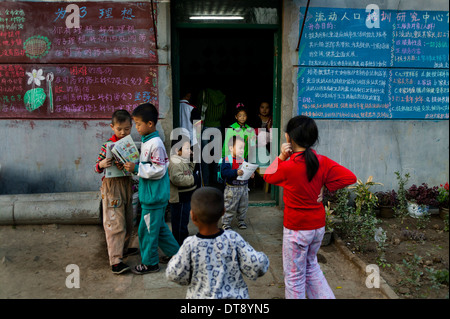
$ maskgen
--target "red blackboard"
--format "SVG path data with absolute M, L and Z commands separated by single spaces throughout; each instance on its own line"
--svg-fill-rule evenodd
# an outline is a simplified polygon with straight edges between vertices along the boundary
M 66 64 L 56 65 L 46 64 L 42 65 L 32 64 L 15 64 L 13 65 L 0 65 L 0 95 L 2 99 L 1 103 L 0 118 L 96 118 L 110 118 L 112 113 L 118 109 L 126 109 L 131 112 L 139 104 L 149 102 L 157 105 L 157 67 L 142 65 L 118 65 L 92 64 L 86 65 Z M 40 86 L 37 85 L 36 81 L 40 81 Z
M 157 9 L 149 2 L 53 2 L 2 2 L 0 9 L 0 118 L 65 118 L 94 119 L 109 118 L 114 110 L 124 108 L 130 110 L 141 103 L 148 102 L 158 105 L 157 88 L 157 60 L 155 40 L 154 19 Z

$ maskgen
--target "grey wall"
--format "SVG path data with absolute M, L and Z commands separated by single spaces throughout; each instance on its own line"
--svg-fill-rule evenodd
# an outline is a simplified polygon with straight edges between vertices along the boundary
M 360 121 L 350 120 L 316 120 L 319 127 L 320 142 L 317 148 L 318 152 L 331 158 L 352 170 L 361 180 L 366 181 L 369 176 L 374 176 L 374 181 L 381 182 L 385 186 L 375 186 L 374 190 L 397 189 L 397 182 L 394 172 L 398 170 L 401 174 L 410 173 L 411 177 L 408 185 L 426 182 L 431 185 L 438 185 L 449 180 L 449 121 L 421 121 L 375 120 Z M 299 0 L 289 1 L 284 1 L 283 40 L 282 53 L 283 57 L 282 76 L 282 103 L 281 128 L 284 128 L 288 120 L 293 116 L 297 115 L 297 70 L 298 53 L 296 49 L 299 36 L 299 8 L 306 5 L 307 1 Z M 381 1 L 377 0 L 351 1 L 342 0 L 338 1 L 315 0 L 310 2 L 312 7 L 364 8 L 369 4 L 376 4 L 382 9 L 419 10 L 449 10 L 449 4 L 446 0 L 424 1 Z M 285 137 L 281 133 L 282 143 Z

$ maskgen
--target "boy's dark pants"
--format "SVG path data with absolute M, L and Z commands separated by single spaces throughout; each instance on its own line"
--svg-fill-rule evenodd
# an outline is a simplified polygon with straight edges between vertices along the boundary
M 171 216 L 172 232 L 175 238 L 181 247 L 183 242 L 189 235 L 188 226 L 190 218 L 190 209 L 191 211 L 190 199 L 182 201 L 180 197 L 180 202 L 176 203 L 170 203 L 171 212 Z

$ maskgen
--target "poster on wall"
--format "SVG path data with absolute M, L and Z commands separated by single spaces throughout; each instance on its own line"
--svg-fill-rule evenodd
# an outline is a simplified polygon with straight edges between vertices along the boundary
M 449 119 L 449 11 L 402 11 L 386 10 L 374 11 L 362 9 L 324 8 L 309 8 L 303 30 L 303 34 L 299 47 L 298 78 L 298 113 L 318 118 L 343 119 Z
M 126 109 L 131 110 L 140 103 L 149 102 L 158 106 L 156 41 L 154 28 L 156 13 L 149 2 L 22 2 L 3 2 L 0 8 L 0 118 L 55 118 L 94 119 L 109 118 L 115 109 Z

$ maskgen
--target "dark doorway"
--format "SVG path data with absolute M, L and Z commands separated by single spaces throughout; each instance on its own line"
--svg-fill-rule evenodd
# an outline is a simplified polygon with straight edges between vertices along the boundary
M 272 102 L 273 96 L 274 31 L 266 30 L 218 29 L 182 29 L 180 33 L 180 81 L 181 91 L 188 85 L 193 91 L 193 104 L 195 105 L 198 92 L 203 89 L 210 88 L 219 90 L 225 94 L 227 103 L 227 114 L 222 124 L 226 127 L 235 122 L 234 115 L 234 109 L 237 103 L 244 103 L 249 110 L 249 120 L 258 114 L 259 104 L 263 101 Z
M 247 123 L 253 128 L 259 113 L 259 107 L 262 102 L 268 102 L 273 110 L 274 64 L 274 30 L 260 29 L 249 29 L 188 28 L 179 30 L 179 45 L 180 93 L 188 88 L 192 94 L 191 104 L 197 105 L 199 93 L 204 89 L 210 89 L 219 90 L 226 96 L 227 112 L 221 123 L 222 130 L 235 122 L 234 112 L 238 103 L 243 103 L 248 109 L 248 118 Z M 250 200 L 255 201 L 271 200 L 270 190 L 258 174 L 255 179 L 250 181 Z M 215 178 L 209 178 L 210 186 L 217 186 Z M 216 176 L 215 167 L 211 167 L 210 177 Z

